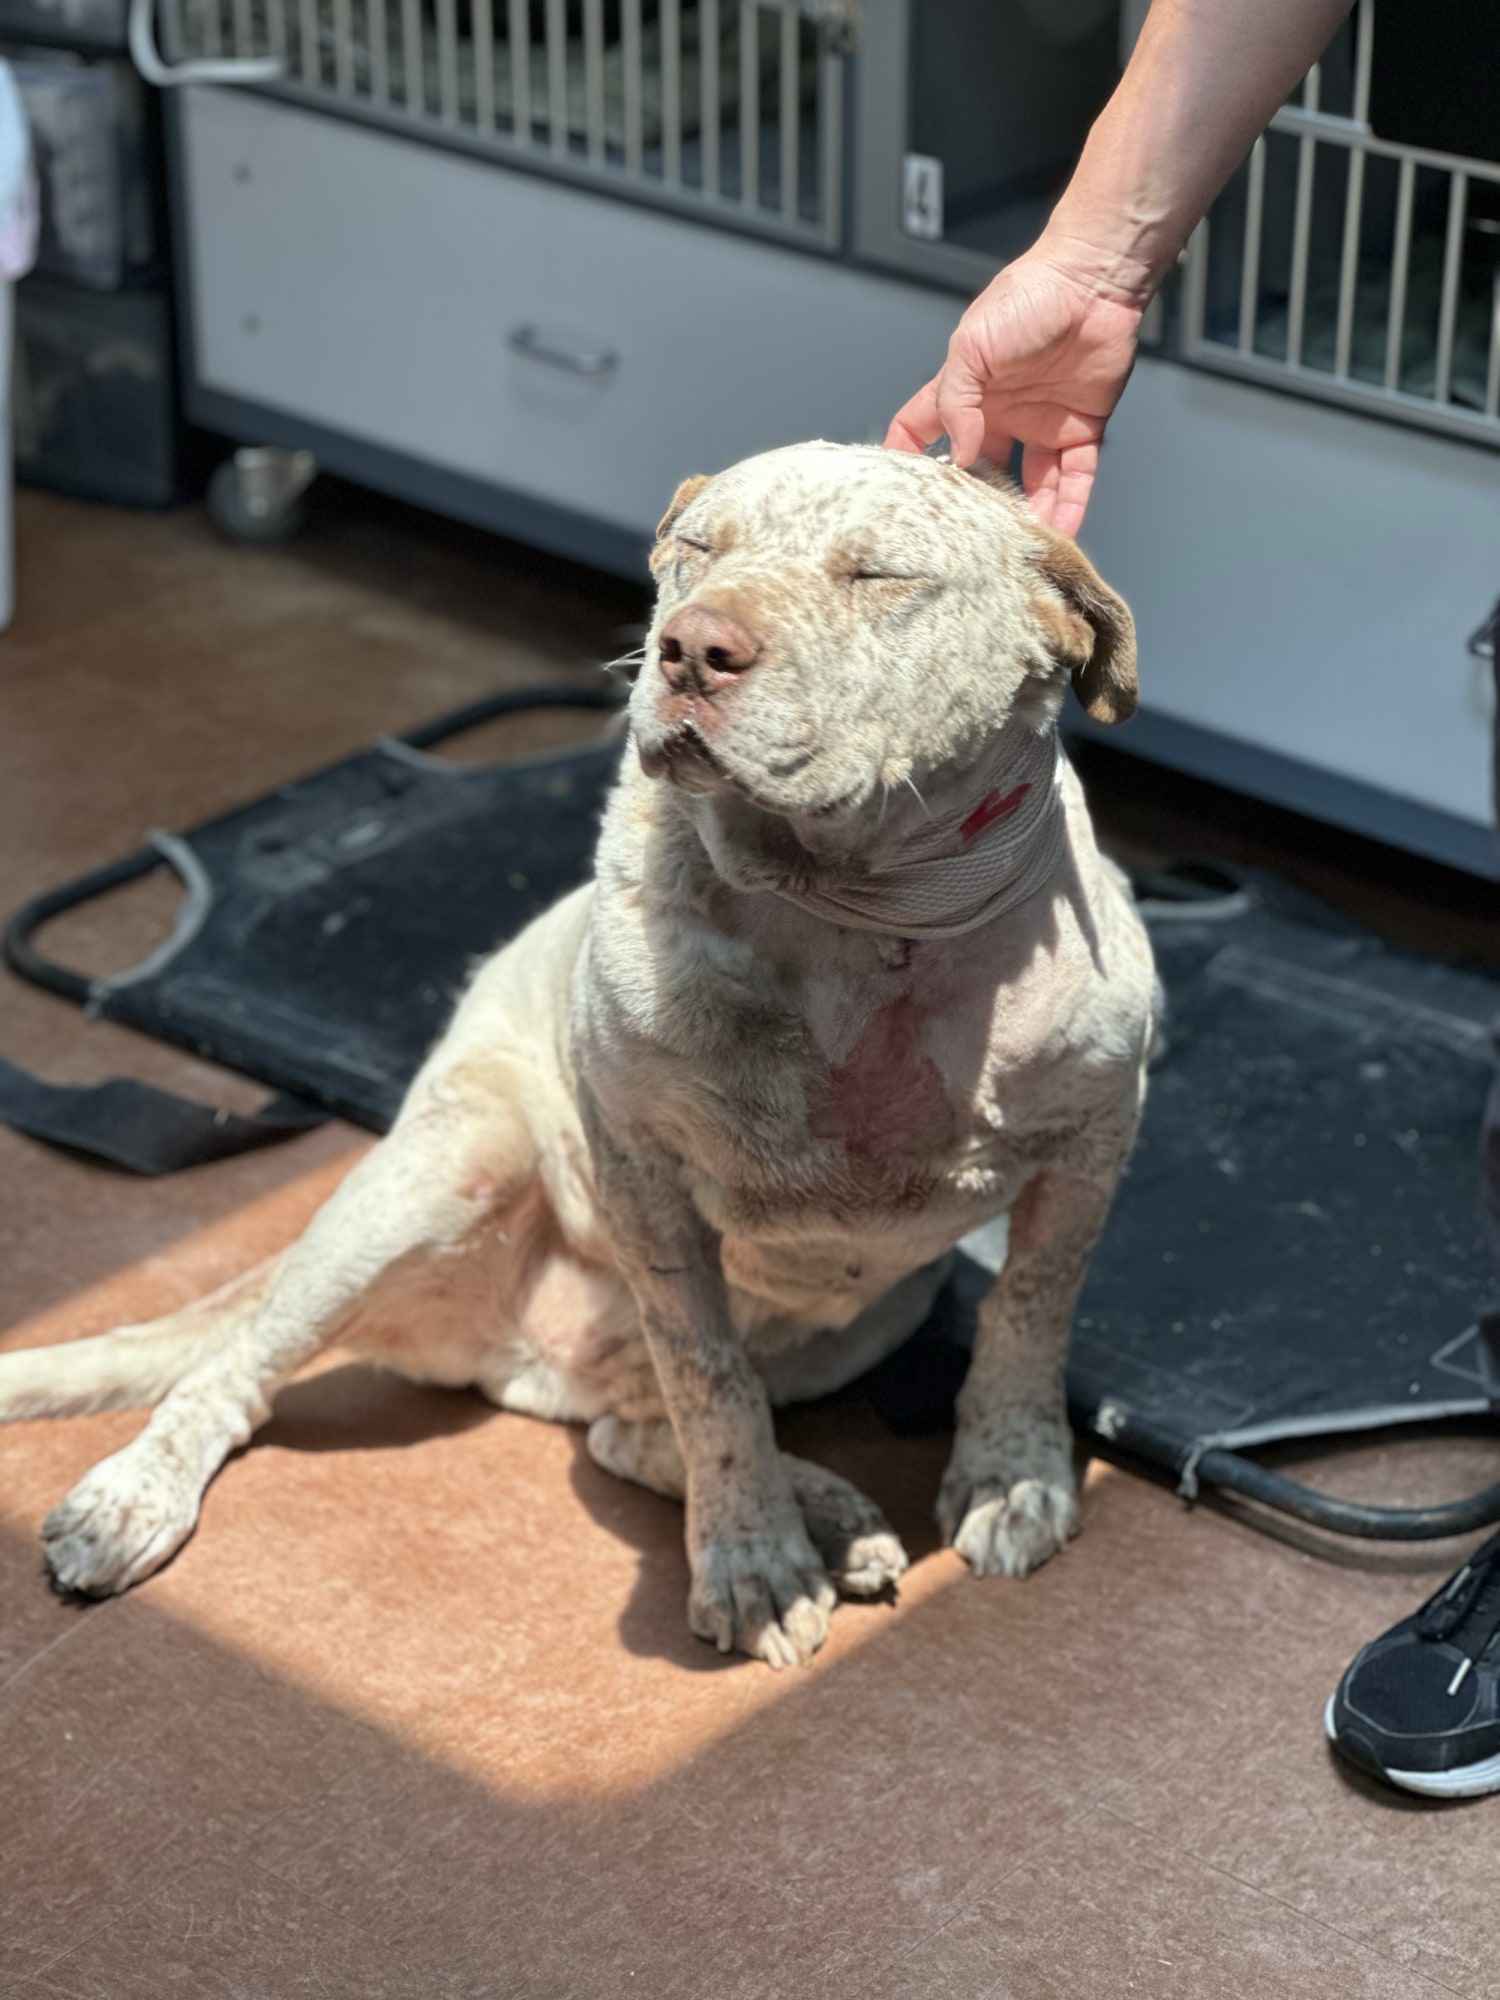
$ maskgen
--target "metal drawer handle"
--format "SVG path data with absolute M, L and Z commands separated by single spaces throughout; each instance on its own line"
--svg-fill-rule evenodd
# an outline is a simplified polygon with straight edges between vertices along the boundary
M 599 377 L 609 374 L 617 367 L 619 358 L 616 353 L 589 343 L 558 328 L 527 323 L 514 330 L 508 339 L 512 349 L 526 357 L 585 377 Z
M 1469 638 L 1467 645 L 1469 653 L 1475 658 L 1493 661 L 1496 656 L 1497 642 L 1500 638 L 1500 599 L 1486 619 Z

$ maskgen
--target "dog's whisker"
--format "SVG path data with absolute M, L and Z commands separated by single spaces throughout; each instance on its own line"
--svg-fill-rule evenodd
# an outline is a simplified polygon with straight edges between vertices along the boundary
M 913 794 L 926 817 L 931 821 L 933 816 L 927 806 L 915 782 L 907 773 L 903 779 L 904 783 Z

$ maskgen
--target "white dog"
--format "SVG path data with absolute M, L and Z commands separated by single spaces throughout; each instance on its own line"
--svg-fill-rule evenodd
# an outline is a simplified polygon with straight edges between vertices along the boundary
M 1054 725 L 1069 680 L 1094 717 L 1121 720 L 1135 707 L 1133 624 L 1073 544 L 1040 527 L 1007 491 L 942 463 L 878 450 L 814 444 L 775 451 L 678 490 L 652 560 L 661 588 L 629 714 L 633 750 L 606 811 L 596 875 L 483 966 L 387 1138 L 360 1162 L 293 1247 L 198 1305 L 150 1325 L 0 1359 L 0 1418 L 156 1405 L 141 1435 L 87 1475 L 44 1525 L 48 1561 L 59 1584 L 96 1595 L 123 1590 L 164 1563 L 192 1531 L 207 1482 L 263 1419 L 278 1385 L 333 1341 L 420 1381 L 476 1386 L 508 1410 L 588 1425 L 589 1451 L 608 1470 L 685 1500 L 692 1630 L 778 1665 L 807 1660 L 824 1639 L 836 1593 L 876 1594 L 907 1562 L 877 1508 L 840 1478 L 777 1451 L 770 1405 L 838 1387 L 889 1351 L 923 1321 L 958 1240 L 984 1221 L 1009 1216 L 1009 1255 L 985 1303 L 938 1510 L 943 1531 L 978 1574 L 1025 1575 L 1078 1526 L 1062 1378 L 1074 1299 L 1138 1124 L 1154 996 L 1150 950 L 1123 880 L 1101 857 Z

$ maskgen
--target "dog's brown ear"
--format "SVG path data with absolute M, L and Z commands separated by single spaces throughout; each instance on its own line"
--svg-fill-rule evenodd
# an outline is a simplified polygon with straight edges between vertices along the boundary
M 658 524 L 651 562 L 653 572 L 657 571 L 664 541 L 675 522 L 710 482 L 711 475 L 692 475 L 679 484 L 665 513 Z
M 1102 581 L 1074 541 L 1040 524 L 1031 524 L 1040 541 L 1036 563 L 1051 591 L 1035 605 L 1045 627 L 1053 656 L 1070 674 L 1075 695 L 1092 719 L 1109 724 L 1123 723 L 1134 714 L 1138 701 L 1136 638 L 1133 618 L 1126 603 Z

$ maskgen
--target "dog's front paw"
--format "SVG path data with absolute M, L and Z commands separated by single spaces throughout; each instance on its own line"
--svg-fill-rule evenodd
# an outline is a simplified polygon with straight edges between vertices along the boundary
M 1071 1481 L 1034 1478 L 974 1482 L 966 1470 L 954 1464 L 945 1476 L 937 1509 L 942 1536 L 967 1561 L 977 1576 L 1025 1577 L 1059 1551 L 1079 1531 L 1080 1519 L 1075 1490 Z
M 163 1565 L 191 1534 L 198 1515 L 198 1494 L 128 1447 L 95 1467 L 45 1519 L 42 1532 L 46 1562 L 59 1588 L 98 1597 L 122 1592 Z
M 837 1594 L 810 1541 L 803 1533 L 765 1534 L 705 1544 L 693 1554 L 688 1616 L 692 1631 L 724 1652 L 738 1650 L 776 1667 L 807 1664 L 826 1639 Z

